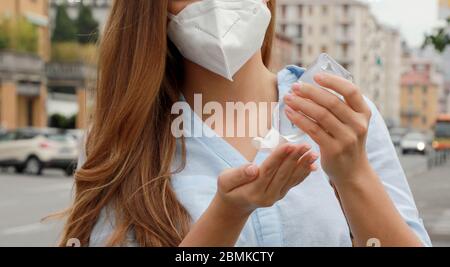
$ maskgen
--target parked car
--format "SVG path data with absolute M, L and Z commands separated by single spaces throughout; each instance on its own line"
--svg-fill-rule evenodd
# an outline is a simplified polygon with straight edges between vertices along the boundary
M 407 134 L 408 130 L 404 128 L 392 128 L 391 130 L 390 128 L 390 133 L 391 139 L 393 143 L 396 147 L 399 147 L 402 139 Z
M 37 129 L 27 128 L 6 132 L 0 136 L 0 166 L 5 167 L 14 167 L 17 173 L 26 173 L 36 175 L 42 174 L 43 169 L 52 168 L 61 169 L 65 171 L 66 175 L 72 175 L 75 167 L 78 156 L 78 146 L 75 138 L 71 135 L 54 130 L 48 129 Z
M 426 154 L 428 149 L 429 149 L 429 142 L 430 144 L 429 138 L 425 135 L 421 133 L 417 132 L 412 132 L 405 135 L 402 140 L 400 146 L 402 153 L 402 154 L 415 153 L 420 153 L 424 155 Z

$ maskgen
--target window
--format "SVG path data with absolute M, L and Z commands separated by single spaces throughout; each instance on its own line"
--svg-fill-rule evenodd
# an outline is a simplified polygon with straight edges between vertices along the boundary
M 325 25 L 324 24 L 321 28 L 321 33 L 324 35 L 328 33 L 328 27 Z
M 328 53 L 328 49 L 326 45 L 323 45 L 321 48 L 321 52 L 324 53 Z
M 300 44 L 298 44 L 297 47 L 297 52 L 299 57 L 303 56 L 302 55 L 302 52 L 303 46 Z
M 308 33 L 309 35 L 313 35 L 313 27 L 310 25 L 308 28 Z
M 313 54 L 313 49 L 312 45 L 309 45 L 308 48 L 308 54 L 311 55 Z
M 425 125 L 427 124 L 427 118 L 428 117 L 424 116 L 422 118 L 422 124 Z
M 0 135 L 0 142 L 5 142 L 14 140 L 16 135 L 14 132 L 11 132 L 7 133 Z
M 287 6 L 286 5 L 282 5 L 281 8 L 281 10 L 282 18 L 286 18 L 287 8 Z
M 324 5 L 322 7 L 322 13 L 323 15 L 327 15 L 328 13 L 328 7 Z
M 298 16 L 301 17 L 303 16 L 303 6 L 301 5 L 299 5 L 297 11 L 298 9 Z
M 18 132 L 16 136 L 16 140 L 29 140 L 34 138 L 38 135 L 34 133 L 24 132 Z
M 313 6 L 311 4 L 309 7 L 309 15 L 311 15 L 312 16 L 314 12 Z

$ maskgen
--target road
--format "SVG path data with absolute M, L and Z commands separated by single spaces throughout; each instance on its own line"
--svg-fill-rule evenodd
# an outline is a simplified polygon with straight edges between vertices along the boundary
M 72 178 L 65 177 L 63 173 L 58 171 L 46 171 L 42 177 L 33 177 L 15 174 L 11 172 L 0 173 L 0 246 L 54 246 L 57 242 L 62 225 L 61 220 L 51 220 L 45 223 L 39 223 L 43 217 L 62 210 L 68 206 L 71 197 L 73 182 Z M 413 155 L 400 158 L 406 172 L 420 212 L 435 246 L 450 246 L 450 163 L 443 167 L 439 167 L 431 171 L 426 170 L 426 158 L 418 155 Z

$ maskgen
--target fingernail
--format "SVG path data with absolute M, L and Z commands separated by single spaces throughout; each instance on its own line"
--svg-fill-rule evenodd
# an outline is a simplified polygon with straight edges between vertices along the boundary
M 288 106 L 285 107 L 285 111 L 288 115 L 292 115 L 294 113 L 292 109 Z
M 325 77 L 325 74 L 323 73 L 319 73 L 315 75 L 315 79 L 318 81 L 324 81 Z
M 301 89 L 303 88 L 303 83 L 301 82 L 296 83 L 293 87 L 293 91 L 298 94 L 299 93 L 301 93 Z
M 311 158 L 310 163 L 311 164 L 317 161 L 317 160 L 319 156 L 316 154 L 312 154 Z
M 294 148 L 294 147 L 289 145 L 286 149 L 286 153 L 289 154 L 293 152 Z
M 293 100 L 293 96 L 290 94 L 289 94 L 285 96 L 285 101 L 287 102 L 291 102 Z
M 258 168 L 254 165 L 252 165 L 248 166 L 245 170 L 245 172 L 248 176 L 253 177 L 257 175 Z

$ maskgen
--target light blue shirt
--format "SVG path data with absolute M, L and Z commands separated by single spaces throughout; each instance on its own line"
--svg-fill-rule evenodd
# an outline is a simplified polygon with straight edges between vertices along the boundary
M 344 214 L 326 173 L 321 168 L 313 173 L 302 183 L 290 191 L 285 198 L 279 201 L 273 207 L 257 209 L 248 220 L 238 239 L 237 246 L 275 246 L 352 246 L 349 228 Z M 196 127 L 203 132 L 203 137 L 186 137 L 186 147 L 187 151 L 186 166 L 183 170 L 172 177 L 172 185 L 179 200 L 189 212 L 194 224 L 208 207 L 217 190 L 217 178 L 222 171 L 228 168 L 237 168 L 249 162 L 233 147 L 211 129 L 192 111 L 188 118 L 192 121 L 191 126 Z M 371 164 L 381 179 L 385 188 L 405 221 L 417 235 L 426 246 L 431 246 L 431 242 L 418 213 L 404 172 L 401 166 L 383 119 L 373 103 L 367 100 L 373 114 L 370 123 L 367 144 L 367 152 Z M 114 223 L 113 216 L 108 216 L 108 212 L 104 209 L 91 235 L 91 246 L 102 246 L 114 229 Z M 290 89 L 292 84 L 297 81 L 304 71 L 300 68 L 295 66 L 289 66 L 278 73 L 278 85 L 280 100 Z M 315 152 L 320 152 L 318 145 L 311 139 L 306 134 L 301 142 L 310 144 Z M 261 164 L 268 156 L 270 152 L 260 151 L 257 155 L 254 163 Z M 178 143 L 178 153 L 173 163 L 174 169 L 179 168 L 181 147 Z M 133 233 L 129 233 L 129 239 L 133 244 Z M 186 127 L 187 131 L 193 130 Z M 367 213 L 368 218 L 372 215 Z

